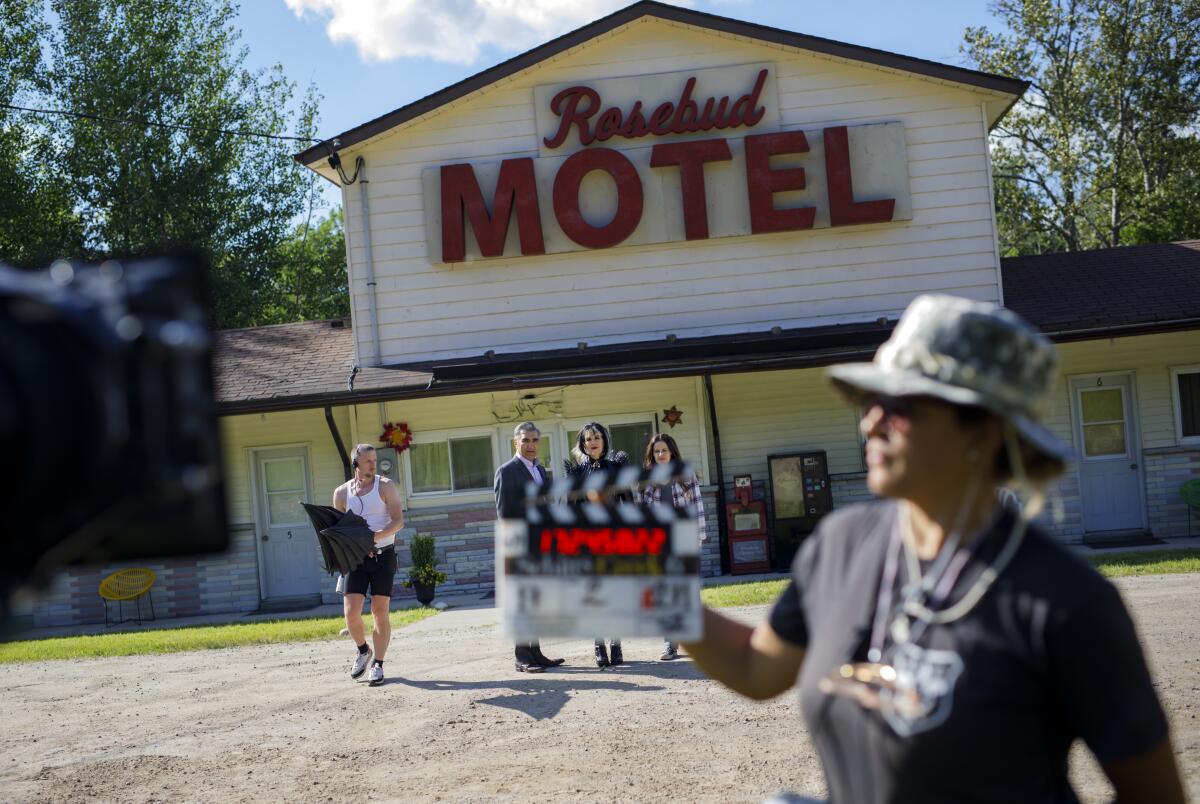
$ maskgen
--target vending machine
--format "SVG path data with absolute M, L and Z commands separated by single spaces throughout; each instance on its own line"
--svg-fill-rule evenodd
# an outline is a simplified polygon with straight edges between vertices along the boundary
M 820 519 L 832 509 L 832 498 L 826 453 L 822 450 L 802 453 L 769 456 L 768 461 L 773 507 L 773 514 L 770 528 L 774 568 L 779 571 L 789 571 L 795 554 L 801 543 L 815 528 Z

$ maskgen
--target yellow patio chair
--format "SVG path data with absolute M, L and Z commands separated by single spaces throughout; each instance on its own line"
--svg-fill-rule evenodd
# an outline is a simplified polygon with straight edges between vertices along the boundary
M 127 568 L 115 572 L 103 579 L 99 586 L 99 593 L 105 603 L 105 627 L 129 621 L 141 624 L 142 620 L 140 604 L 143 596 L 148 598 L 150 608 L 151 620 L 155 619 L 151 589 L 156 577 L 155 572 L 148 568 Z M 127 620 L 123 616 L 123 605 L 124 601 L 133 601 L 136 607 L 137 615 Z M 118 619 L 110 624 L 109 617 L 109 602 L 116 602 L 118 606 Z

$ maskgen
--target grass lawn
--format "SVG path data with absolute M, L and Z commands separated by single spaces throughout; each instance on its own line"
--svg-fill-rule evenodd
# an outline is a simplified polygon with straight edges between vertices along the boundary
M 1113 553 L 1085 557 L 1088 562 L 1106 576 L 1112 578 L 1139 575 L 1187 573 L 1200 572 L 1200 549 L 1177 549 L 1171 550 Z
M 1112 578 L 1141 575 L 1188 573 L 1200 572 L 1200 549 L 1181 549 L 1177 550 L 1143 551 L 1085 556 L 1085 560 L 1107 577 Z M 773 603 L 786 585 L 786 580 L 774 580 L 731 584 L 707 588 L 702 593 L 702 600 L 706 605 L 716 608 L 730 606 L 761 605 Z
M 151 654 L 232 647 L 245 645 L 296 642 L 337 638 L 344 622 L 342 617 L 314 617 L 250 622 L 109 633 L 95 635 L 20 641 L 0 644 L 0 664 L 55 659 L 71 659 Z M 417 608 L 390 612 L 392 628 L 398 628 L 423 619 L 437 612 L 433 609 Z M 372 616 L 366 613 L 364 619 L 368 633 L 372 627 Z
M 170 628 L 0 643 L 0 664 L 19 662 L 135 655 L 233 647 L 244 645 L 296 642 L 337 638 L 343 623 L 341 616 L 248 622 L 220 625 Z M 1200 549 L 1172 550 L 1114 553 L 1084 557 L 1106 577 L 1200 572 Z M 783 590 L 787 580 L 774 580 L 730 584 L 703 589 L 702 601 L 713 608 L 771 604 Z M 433 615 L 434 609 L 407 609 L 391 612 L 392 627 L 398 628 Z M 364 616 L 370 631 L 370 614 Z

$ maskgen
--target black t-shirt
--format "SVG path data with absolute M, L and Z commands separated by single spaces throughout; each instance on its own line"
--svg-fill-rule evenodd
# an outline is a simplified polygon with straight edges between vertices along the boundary
M 915 713 L 869 711 L 848 697 L 826 695 L 817 688 L 820 680 L 845 662 L 866 661 L 886 556 L 897 523 L 898 503 L 883 501 L 845 508 L 828 515 L 796 555 L 792 581 L 770 613 L 770 624 L 782 638 L 806 650 L 799 682 L 801 707 L 824 766 L 832 802 L 1078 802 L 1067 778 L 1067 753 L 1074 738 L 1083 738 L 1102 764 L 1142 754 L 1164 738 L 1168 728 L 1130 618 L 1115 588 L 1086 564 L 1031 526 L 1014 558 L 975 607 L 957 621 L 932 626 L 898 654 L 890 639 L 883 658 L 916 679 L 924 702 Z M 960 600 L 1002 549 L 1013 527 L 1012 513 L 1006 513 L 981 537 L 941 609 Z M 908 581 L 902 560 L 898 562 L 896 589 Z

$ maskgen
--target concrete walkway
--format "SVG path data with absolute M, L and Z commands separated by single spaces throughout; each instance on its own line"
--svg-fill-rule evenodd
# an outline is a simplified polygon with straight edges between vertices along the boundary
M 342 616 L 342 605 L 327 604 L 293 612 L 227 613 L 146 621 L 141 625 L 132 622 L 106 628 L 103 623 L 28 629 L 10 635 L 10 640 L 20 640 L 113 633 L 117 632 L 302 618 Z M 437 607 L 445 606 L 440 615 L 426 619 L 406 627 L 406 631 L 435 631 L 488 626 L 498 622 L 494 595 L 490 592 L 440 595 L 434 602 Z M 1119 553 L 1187 549 L 1200 549 L 1200 537 L 1177 537 L 1157 543 L 1117 547 L 1098 547 L 1076 544 L 1069 547 L 1082 556 L 1110 555 Z M 704 579 L 704 586 L 709 587 L 748 582 L 779 580 L 787 577 L 787 573 L 761 573 L 757 574 L 719 576 Z M 416 600 L 393 600 L 392 611 L 420 607 Z

